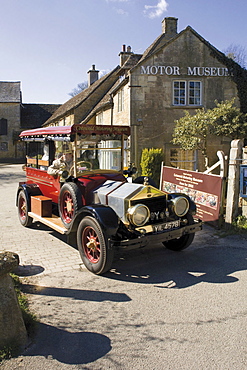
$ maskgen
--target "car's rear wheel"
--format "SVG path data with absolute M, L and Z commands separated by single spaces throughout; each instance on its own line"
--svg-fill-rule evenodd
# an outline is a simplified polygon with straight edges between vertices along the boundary
M 105 236 L 100 225 L 94 218 L 87 216 L 80 222 L 77 233 L 77 243 L 81 258 L 86 268 L 91 272 L 95 274 L 102 274 L 109 270 L 112 264 L 114 253 L 113 249 L 110 249 L 109 242 Z
M 175 251 L 180 251 L 189 247 L 193 241 L 195 233 L 190 233 L 192 234 L 187 234 L 182 236 L 182 237 L 163 242 L 163 245 L 168 249 Z M 193 217 L 191 215 L 187 215 L 188 224 L 191 225 L 194 223 Z
M 62 187 L 60 191 L 58 207 L 59 211 L 59 214 L 63 223 L 66 228 L 69 228 L 74 218 L 78 211 L 82 206 L 82 196 L 80 191 L 77 185 L 76 184 L 71 182 L 72 183 L 65 183 Z
M 33 219 L 28 215 L 29 210 L 29 206 L 28 199 L 24 191 L 25 190 L 21 190 L 18 195 L 17 203 L 18 211 L 18 216 L 21 224 L 25 227 L 29 227 L 32 223 Z

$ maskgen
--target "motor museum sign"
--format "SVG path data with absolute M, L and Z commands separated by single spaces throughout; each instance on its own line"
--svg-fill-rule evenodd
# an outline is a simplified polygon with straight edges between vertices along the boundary
M 219 219 L 222 193 L 222 178 L 217 175 L 205 174 L 197 172 L 169 167 L 164 166 L 162 169 L 161 190 L 170 193 L 185 193 L 197 204 L 197 217 L 206 222 L 211 221 L 215 221 Z
M 159 75 L 178 76 L 182 75 L 193 76 L 198 76 L 203 77 L 201 76 L 210 77 L 221 77 L 230 76 L 231 74 L 228 68 L 220 67 L 198 67 L 200 66 L 193 67 L 187 66 L 189 67 L 182 68 L 178 66 L 166 66 L 160 65 L 156 66 L 154 65 L 152 66 L 141 66 L 141 74 L 154 75 Z

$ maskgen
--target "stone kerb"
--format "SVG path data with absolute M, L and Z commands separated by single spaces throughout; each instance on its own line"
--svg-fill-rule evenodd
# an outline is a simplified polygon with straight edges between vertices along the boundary
M 18 302 L 12 279 L 9 274 L 17 268 L 19 264 L 19 256 L 14 253 L 5 251 L 0 253 L 0 350 L 4 350 L 6 348 L 11 348 L 16 350 L 23 348 L 27 342 L 27 334 L 21 311 Z

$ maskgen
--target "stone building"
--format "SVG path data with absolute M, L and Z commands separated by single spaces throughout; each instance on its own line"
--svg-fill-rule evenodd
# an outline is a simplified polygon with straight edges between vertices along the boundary
M 247 99 L 247 87 L 245 71 L 238 65 L 219 51 L 189 26 L 178 34 L 176 18 L 168 17 L 162 21 L 162 33 L 146 50 L 142 55 L 133 53 L 130 47 L 123 46 L 120 56 L 120 65 L 107 75 L 98 80 L 94 65 L 88 75 L 93 74 L 93 79 L 89 80 L 89 87 L 60 107 L 45 124 L 52 125 L 64 125 L 76 123 L 85 124 L 130 125 L 131 129 L 130 150 L 130 160 L 138 165 L 140 161 L 141 153 L 143 148 L 162 148 L 164 152 L 164 164 L 170 166 L 178 166 L 182 168 L 204 170 L 204 161 L 201 155 L 195 151 L 183 151 L 171 143 L 175 121 L 183 116 L 186 109 L 193 114 L 195 110 L 204 107 L 205 109 L 214 108 L 216 100 L 221 101 L 235 97 L 235 102 L 243 111 L 247 111 L 246 105 Z M 212 137 L 208 144 L 209 164 L 213 164 L 217 158 L 216 154 L 217 150 L 223 150 L 227 155 L 230 147 L 230 140 L 226 138 Z
M 19 141 L 19 133 L 24 129 L 39 127 L 57 110 L 60 105 L 56 104 L 23 104 L 21 94 L 21 82 L 0 82 L 0 162 L 14 162 L 23 161 L 25 153 L 24 152 L 23 143 Z
M 20 82 L 0 82 L 0 160 L 10 158 L 17 158 L 20 154 L 18 148 L 13 141 L 13 133 L 18 131 L 20 128 L 20 111 L 21 99 Z

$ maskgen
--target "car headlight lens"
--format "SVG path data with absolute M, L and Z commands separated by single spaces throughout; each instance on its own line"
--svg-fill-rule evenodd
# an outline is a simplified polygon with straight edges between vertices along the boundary
M 127 212 L 127 216 L 130 222 L 136 226 L 143 226 L 148 220 L 150 216 L 150 212 L 147 206 L 140 204 L 138 204 L 134 206 L 129 208 Z
M 187 198 L 180 196 L 171 200 L 173 205 L 172 204 L 173 210 L 177 216 L 181 217 L 185 215 L 188 212 L 189 208 L 189 202 Z

